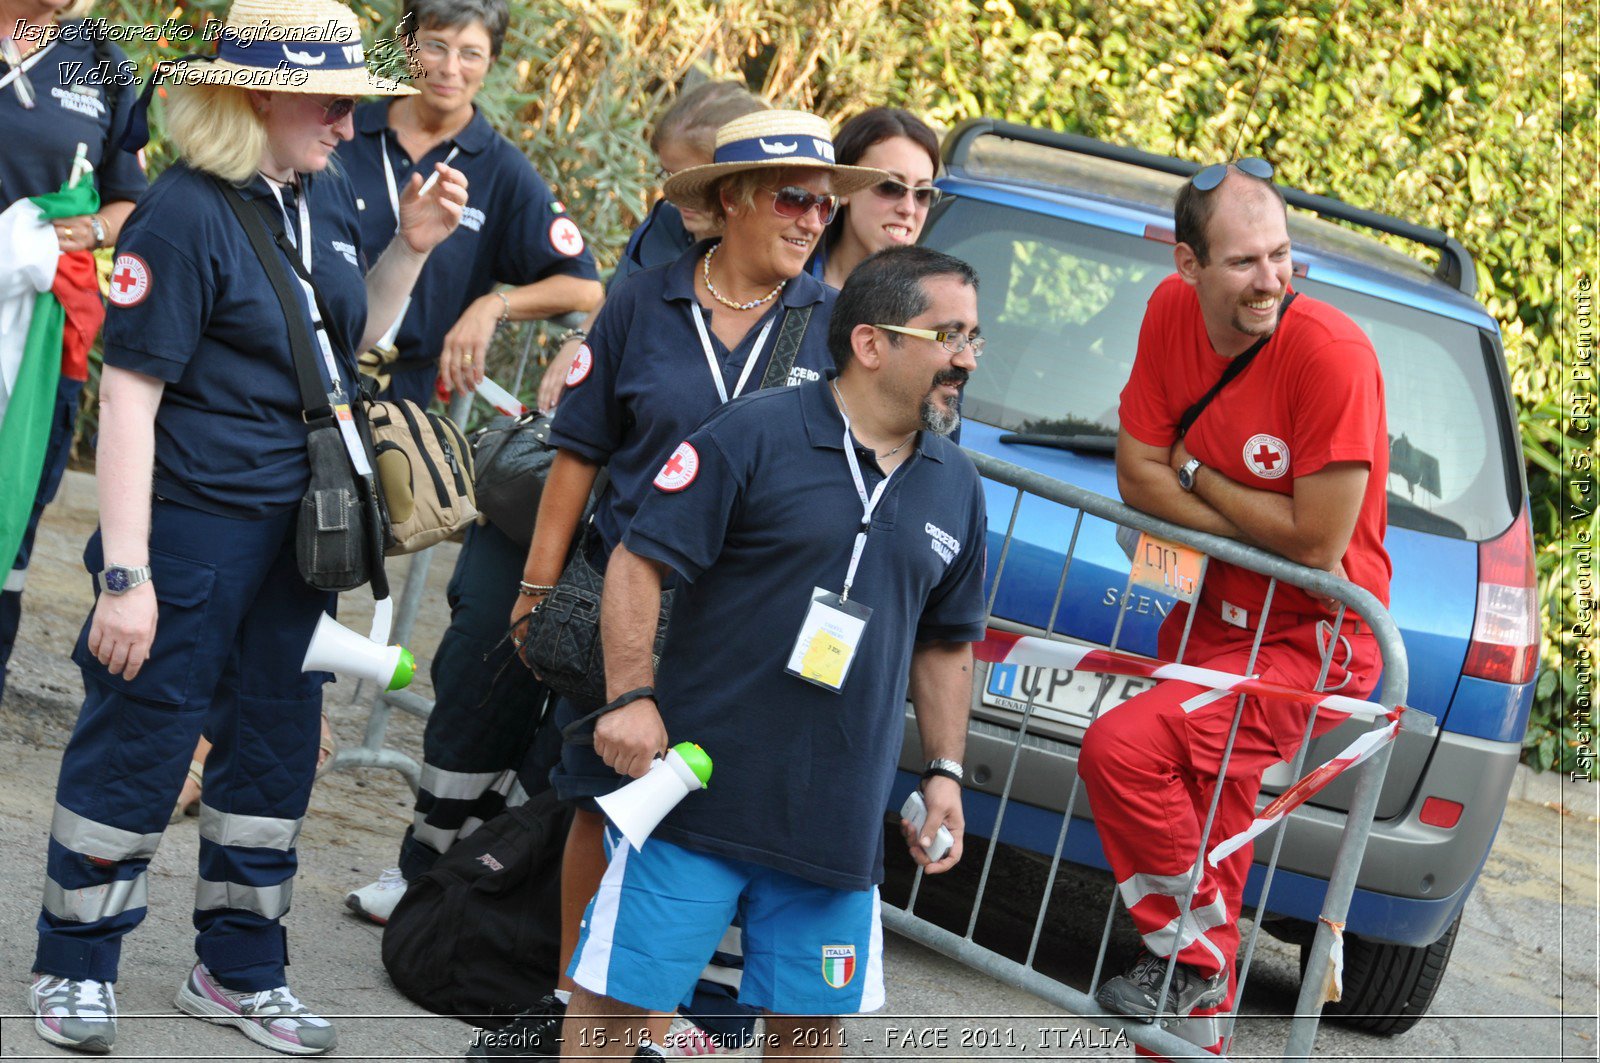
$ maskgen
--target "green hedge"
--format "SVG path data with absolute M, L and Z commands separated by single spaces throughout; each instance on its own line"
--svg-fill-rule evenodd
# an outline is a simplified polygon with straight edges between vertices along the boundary
M 1527 760 L 1539 767 L 1578 768 L 1573 741 L 1564 737 L 1565 705 L 1578 690 L 1577 645 L 1567 618 L 1576 615 L 1577 562 L 1562 548 L 1575 520 L 1594 531 L 1592 508 L 1563 456 L 1592 446 L 1592 425 L 1571 420 L 1574 395 L 1564 392 L 1562 327 L 1572 291 L 1596 256 L 1592 186 L 1596 167 L 1594 82 L 1565 51 L 1595 37 L 1594 6 L 1550 0 L 1329 0 L 1196 4 L 1179 0 L 1096 0 L 1033 4 L 1003 0 L 641 0 L 513 0 L 512 30 L 485 97 L 491 118 L 524 148 L 578 216 L 602 260 L 612 259 L 646 207 L 653 167 L 643 147 L 649 120 L 685 76 L 742 77 L 767 99 L 841 119 L 879 101 L 906 106 L 944 127 L 980 114 L 1070 131 L 1201 161 L 1254 153 L 1272 159 L 1285 183 L 1449 231 L 1477 259 L 1480 298 L 1500 323 L 1521 420 L 1536 536 L 1544 666 L 1527 740 Z M 393 27 L 397 3 L 356 6 L 385 36 Z M 117 21 L 144 21 L 145 4 L 115 0 L 99 10 Z M 227 6 L 211 1 L 179 7 L 178 17 L 196 21 Z M 1592 401 L 1592 379 L 1578 395 Z

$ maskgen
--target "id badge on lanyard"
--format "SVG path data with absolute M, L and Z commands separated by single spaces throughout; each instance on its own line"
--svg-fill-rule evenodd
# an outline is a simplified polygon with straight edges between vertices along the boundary
M 862 522 L 856 536 L 841 593 L 833 593 L 821 587 L 814 588 L 808 609 L 789 656 L 786 672 L 836 693 L 841 691 L 861 644 L 872 609 L 857 601 L 850 600 L 850 594 L 871 525 L 872 516 L 894 474 L 879 482 L 869 497 L 861 472 L 849 426 L 849 419 L 840 409 L 845 421 L 844 449 L 857 493 L 863 508 Z
M 388 197 L 396 224 L 396 236 L 398 236 L 400 219 L 398 186 L 387 147 L 387 133 L 380 133 L 380 154 L 383 163 Z M 395 338 L 405 319 L 413 298 L 408 295 L 395 319 L 379 340 L 373 346 L 380 349 L 393 347 Z M 459 152 L 459 146 L 454 146 L 443 161 L 447 166 Z

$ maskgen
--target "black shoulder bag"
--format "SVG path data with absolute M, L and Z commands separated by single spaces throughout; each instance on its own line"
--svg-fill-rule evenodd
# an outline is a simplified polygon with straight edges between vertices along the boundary
M 605 564 L 599 537 L 592 529 L 592 517 L 607 481 L 602 477 L 579 524 L 581 530 L 564 570 L 550 594 L 532 613 L 523 647 L 524 659 L 549 689 L 588 712 L 607 702 L 605 673 L 600 632 L 600 616 Z M 788 380 L 812 314 L 812 305 L 787 311 L 761 386 L 762 390 L 784 385 Z M 674 592 L 667 588 L 663 591 L 661 611 L 654 647 L 655 662 L 659 662 Z
M 296 558 L 302 578 L 316 589 L 339 592 L 371 582 L 374 598 L 383 599 L 389 592 L 383 563 L 382 518 L 378 493 L 372 477 L 358 474 L 351 462 L 317 367 L 314 342 L 301 311 L 302 300 L 271 236 L 277 218 L 262 211 L 263 200 L 248 201 L 236 187 L 218 180 L 224 198 L 240 222 L 271 283 L 284 314 L 306 423 L 310 484 L 301 501 L 296 532 Z M 371 441 L 356 401 L 350 406 L 370 461 Z
M 1230 361 L 1218 381 L 1199 399 L 1187 409 L 1180 419 L 1177 428 L 1177 439 L 1183 439 L 1203 411 L 1226 386 L 1241 375 L 1276 333 L 1276 326 L 1274 332 L 1256 341 L 1253 345 Z M 1280 325 L 1284 315 L 1297 294 L 1290 291 L 1280 306 L 1278 321 Z

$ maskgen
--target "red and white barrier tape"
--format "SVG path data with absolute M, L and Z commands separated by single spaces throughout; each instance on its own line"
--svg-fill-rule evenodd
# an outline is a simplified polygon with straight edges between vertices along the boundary
M 1315 704 L 1320 708 L 1343 712 L 1365 719 L 1397 720 L 1402 709 L 1388 710 L 1378 703 L 1358 698 L 1303 689 L 1256 678 L 1190 665 L 1178 664 L 1126 653 L 990 629 L 985 639 L 973 647 L 977 659 L 990 662 L 1055 669 L 1078 669 L 1098 673 L 1181 681 L 1215 689 L 1280 700 Z

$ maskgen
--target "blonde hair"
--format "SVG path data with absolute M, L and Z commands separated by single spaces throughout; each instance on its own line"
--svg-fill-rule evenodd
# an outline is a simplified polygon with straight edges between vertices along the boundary
M 258 170 L 267 142 L 265 127 L 253 109 L 247 90 L 233 86 L 169 82 L 165 121 L 166 133 L 184 160 L 194 168 L 236 184 L 242 184 Z
M 86 18 L 95 6 L 96 0 L 75 0 L 55 15 L 58 23 L 77 19 Z

